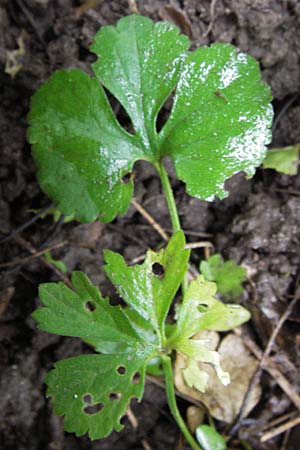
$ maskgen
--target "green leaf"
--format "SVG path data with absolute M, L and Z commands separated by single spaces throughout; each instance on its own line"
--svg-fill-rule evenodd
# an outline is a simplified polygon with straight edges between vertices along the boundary
M 205 280 L 201 274 L 199 277 L 191 282 L 185 295 L 178 314 L 178 319 L 172 334 L 168 337 L 167 345 L 188 356 L 189 362 L 183 374 L 188 385 L 199 388 L 203 393 L 207 384 L 207 378 L 198 367 L 196 362 L 201 362 L 211 364 L 214 368 L 221 382 L 226 386 L 230 381 L 229 374 L 223 371 L 220 364 L 220 357 L 218 352 L 210 350 L 207 340 L 203 339 L 190 339 L 197 333 L 204 330 L 226 331 L 235 327 L 248 320 L 250 316 L 249 312 L 239 305 L 231 304 L 228 305 L 223 303 L 214 296 L 216 292 L 216 284 Z
M 47 395 L 52 398 L 55 413 L 60 416 L 65 416 L 64 426 L 66 431 L 75 432 L 78 437 L 87 432 L 92 440 L 108 436 L 113 429 L 120 431 L 123 427 L 119 420 L 126 412 L 130 399 L 134 397 L 140 400 L 143 394 L 145 378 L 145 359 L 134 356 L 130 359 L 120 355 L 83 355 L 58 362 L 54 365 L 55 369 L 48 373 L 46 380 L 48 386 Z
M 56 414 L 65 416 L 65 426 L 67 431 L 74 431 L 78 436 L 87 432 L 92 439 L 105 437 L 114 429 L 118 431 L 122 428 L 119 420 L 125 413 L 131 397 L 141 399 L 143 392 L 146 366 L 148 361 L 160 355 L 165 338 L 164 322 L 170 305 L 186 270 L 190 251 L 185 249 L 184 233 L 180 231 L 171 238 L 166 248 L 157 253 L 149 251 L 144 264 L 128 268 L 120 256 L 111 252 L 106 253 L 106 271 L 122 296 L 128 307 L 112 306 L 82 272 L 72 273 L 72 289 L 61 283 L 48 283 L 40 286 L 40 297 L 43 307 L 32 313 L 40 329 L 57 334 L 80 337 L 83 341 L 93 346 L 100 355 L 84 355 L 66 360 L 55 364 L 55 369 L 48 374 L 46 381 L 48 385 L 48 394 L 52 399 Z M 162 273 L 156 274 L 155 264 L 162 269 Z M 122 369 L 123 373 L 118 372 L 118 368 Z M 139 381 L 135 379 L 138 373 Z
M 41 87 L 33 97 L 31 103 L 29 140 L 33 147 L 33 155 L 38 168 L 38 179 L 43 190 L 57 202 L 57 208 L 66 216 L 74 214 L 77 220 L 85 222 L 93 221 L 98 215 L 104 222 L 112 220 L 117 213 L 122 214 L 127 210 L 132 194 L 132 182 L 123 183 L 122 176 L 131 171 L 135 161 L 143 155 L 136 136 L 131 136 L 120 127 L 114 116 L 103 89 L 97 80 L 78 70 L 58 71 L 51 76 L 48 82 Z
M 258 65 L 253 58 L 237 51 L 233 46 L 226 44 L 217 44 L 191 52 L 187 50 L 189 43 L 186 36 L 179 35 L 179 29 L 168 23 L 154 23 L 148 18 L 133 15 L 121 19 L 115 27 L 105 26 L 96 34 L 92 50 L 100 58 L 93 66 L 96 79 L 78 70 L 56 72 L 33 97 L 31 103 L 29 140 L 33 147 L 33 155 L 38 168 L 38 178 L 42 188 L 56 203 L 59 210 L 65 215 L 75 215 L 77 220 L 85 222 L 91 221 L 98 217 L 106 223 L 127 210 L 133 191 L 132 181 L 126 183 L 123 176 L 131 172 L 135 162 L 140 159 L 147 160 L 157 167 L 166 155 L 172 156 L 178 177 L 185 182 L 189 193 L 203 199 L 211 199 L 215 196 L 224 197 L 223 182 L 241 169 L 251 176 L 265 155 L 265 145 L 269 142 L 272 114 L 270 89 L 261 81 Z M 133 124 L 134 134 L 130 134 L 121 127 L 113 114 L 102 85 L 110 91 L 128 112 Z M 174 105 L 169 119 L 161 131 L 157 134 L 156 121 L 160 108 L 174 90 Z
M 68 269 L 66 265 L 63 261 L 56 259 L 53 258 L 51 254 L 51 252 L 45 252 L 44 257 L 45 260 L 53 265 L 61 271 L 61 272 L 66 273 L 68 272 Z
M 293 145 L 295 146 L 290 146 L 282 148 L 274 148 L 268 151 L 264 160 L 263 161 L 263 168 L 267 169 L 269 168 L 288 175 L 297 175 L 298 171 L 299 161 L 299 155 L 300 145 Z
M 230 376 L 228 372 L 224 372 L 220 364 L 220 356 L 217 351 L 209 350 L 208 345 L 209 345 L 209 341 L 205 339 L 190 339 L 186 340 L 182 339 L 178 339 L 174 345 L 175 349 L 183 353 L 187 356 L 194 362 L 200 362 L 209 364 L 213 366 L 219 379 L 226 387 L 230 382 Z M 200 383 L 202 384 L 206 381 L 206 377 L 202 374 L 202 370 L 198 369 L 198 375 L 201 379 Z M 187 369 L 193 372 L 193 376 L 195 376 L 196 368 L 194 364 L 189 363 Z M 187 372 L 183 375 L 187 376 Z M 203 386 L 203 388 L 207 386 Z
M 195 432 L 196 438 L 198 442 L 204 450 L 226 450 L 227 447 L 224 439 L 214 428 L 206 424 L 202 424 L 197 427 Z
M 209 379 L 209 375 L 204 371 L 200 369 L 197 363 L 198 362 L 191 358 L 189 358 L 187 367 L 182 370 L 183 376 L 184 379 L 186 383 L 190 388 L 194 388 L 198 390 L 204 394 L 207 388 Z
M 240 296 L 243 292 L 243 287 L 240 285 L 247 280 L 246 271 L 244 267 L 237 265 L 234 261 L 230 260 L 225 262 L 220 254 L 215 254 L 206 261 L 202 261 L 200 265 L 200 270 L 206 279 L 210 281 L 214 281 L 217 285 L 218 292 L 225 297 L 230 299 L 234 299 Z
M 153 326 L 162 337 L 164 333 L 165 320 L 171 303 L 182 281 L 183 277 L 187 270 L 190 251 L 185 249 L 185 238 L 183 232 L 179 230 L 170 240 L 166 248 L 156 253 L 148 250 L 145 262 L 141 265 L 137 265 L 129 268 L 121 255 L 108 251 L 105 252 L 105 260 L 107 264 L 105 270 L 110 279 L 117 288 L 119 294 L 136 312 Z
M 33 314 L 34 319 L 38 322 L 38 327 L 43 330 L 60 335 L 80 337 L 81 339 L 94 347 L 96 351 L 107 353 L 126 353 L 139 352 L 144 348 L 141 335 L 136 330 L 125 314 L 125 310 L 118 306 L 110 306 L 108 299 L 103 299 L 98 289 L 91 284 L 86 276 L 80 272 L 74 272 L 72 275 L 72 282 L 75 292 L 62 283 L 50 283 L 42 284 L 39 288 L 40 299 L 45 307 L 37 309 Z
M 183 341 L 191 337 L 202 330 L 227 331 L 242 324 L 251 318 L 249 312 L 241 306 L 236 304 L 225 304 L 215 297 L 217 288 L 215 283 L 206 281 L 201 274 L 199 277 L 191 282 L 185 295 L 179 311 L 178 320 L 175 329 L 169 338 L 170 342 L 177 341 Z

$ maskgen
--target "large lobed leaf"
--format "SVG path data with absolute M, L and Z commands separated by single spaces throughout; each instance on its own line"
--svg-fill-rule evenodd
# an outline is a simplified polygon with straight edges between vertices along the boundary
M 270 129 L 272 118 L 271 97 L 270 90 L 261 80 L 258 64 L 253 58 L 237 51 L 233 46 L 226 44 L 217 44 L 188 52 L 189 41 L 175 26 L 168 23 L 154 23 L 146 17 L 133 15 L 121 19 L 115 27 L 105 26 L 96 34 L 92 50 L 99 58 L 93 67 L 96 78 L 92 78 L 79 70 L 59 71 L 53 74 L 45 85 L 33 96 L 31 104 L 29 140 L 33 146 L 33 155 L 38 168 L 38 177 L 42 188 L 55 202 L 64 215 L 74 214 L 79 221 L 93 221 L 97 216 L 106 223 L 127 210 L 132 194 L 132 181 L 125 183 L 122 178 L 132 170 L 134 163 L 141 158 L 155 165 L 168 155 L 172 157 L 178 177 L 185 182 L 189 193 L 200 198 L 210 200 L 215 196 L 225 197 L 224 182 L 235 173 L 242 170 L 251 176 L 265 155 L 265 146 L 270 140 Z M 127 133 L 119 124 L 113 114 L 102 85 L 109 90 L 124 107 L 132 121 L 134 134 Z M 156 132 L 156 118 L 164 102 L 175 89 L 174 104 L 168 121 L 160 132 Z
M 33 313 L 33 317 L 37 320 L 39 328 L 56 334 L 79 337 L 102 354 L 84 355 L 56 363 L 54 369 L 47 376 L 48 394 L 53 400 L 55 413 L 65 416 L 65 429 L 80 435 L 87 432 L 92 439 L 105 437 L 114 429 L 118 431 L 122 428 L 119 420 L 126 412 L 130 399 L 134 397 L 141 399 L 144 389 L 145 371 L 148 360 L 158 355 L 165 340 L 164 322 L 170 306 L 187 268 L 189 250 L 185 250 L 184 234 L 181 230 L 173 236 L 165 249 L 157 253 L 149 251 L 144 264 L 128 268 L 120 255 L 110 252 L 106 253 L 106 270 L 128 307 L 112 306 L 107 299 L 103 298 L 97 287 L 93 286 L 85 275 L 75 271 L 72 276 L 73 290 L 60 283 L 48 283 L 40 286 L 40 296 L 43 306 Z M 162 273 L 157 275 L 152 267 L 158 263 Z

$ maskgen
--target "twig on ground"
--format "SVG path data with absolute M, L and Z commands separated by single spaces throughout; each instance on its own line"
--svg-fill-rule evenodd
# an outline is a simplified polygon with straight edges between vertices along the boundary
M 167 234 L 155 219 L 139 204 L 135 198 L 132 198 L 131 202 L 133 205 L 137 210 L 148 222 L 157 233 L 162 237 L 164 241 L 168 241 L 169 240 L 169 236 Z
M 283 313 L 270 338 L 265 350 L 259 358 L 260 360 L 258 367 L 252 378 L 245 396 L 237 418 L 230 432 L 231 436 L 235 434 L 239 428 L 246 408 L 253 390 L 259 382 L 262 371 L 266 370 L 275 378 L 277 382 L 297 407 L 300 410 L 300 398 L 288 381 L 283 376 L 280 371 L 270 366 L 270 361 L 269 356 L 276 339 L 285 321 L 286 321 L 300 297 L 299 296 L 298 288 L 299 282 L 299 276 L 296 282 L 296 289 L 294 298 Z
M 138 419 L 137 418 L 130 407 L 128 407 L 126 414 L 134 430 L 137 430 L 139 425 L 138 423 Z M 152 448 L 148 442 L 145 438 L 142 438 L 141 441 L 142 447 L 143 445 L 144 450 L 152 450 Z
M 299 94 L 300 93 L 298 93 L 288 100 L 282 108 L 279 113 L 275 119 L 273 123 L 272 129 L 272 133 L 274 133 L 276 129 L 282 118 L 287 111 L 290 107 L 295 101 L 298 98 Z
M 262 443 L 274 438 L 275 437 L 285 432 L 298 425 L 300 425 L 300 416 L 296 418 L 292 419 L 280 426 L 264 433 L 260 440 Z
M 75 9 L 75 15 L 78 19 L 79 18 L 89 9 L 93 9 L 94 8 L 104 0 L 86 0 L 85 2 Z
M 292 429 L 290 429 L 292 428 L 288 429 L 285 433 L 281 446 L 280 450 L 287 450 L 287 447 L 290 435 Z
M 64 283 L 70 287 L 72 287 L 72 284 L 68 277 L 55 266 L 51 263 L 48 261 L 41 255 L 42 256 L 38 256 L 38 257 L 44 265 L 53 271 Z M 29 242 L 24 239 L 19 237 L 20 238 L 15 238 L 17 243 L 28 251 L 33 255 L 34 255 L 39 251 L 33 247 Z
M 264 431 L 271 428 L 276 427 L 274 426 L 278 425 L 283 422 L 296 417 L 299 415 L 298 411 L 294 411 L 287 413 L 279 417 L 277 417 L 273 420 L 266 424 L 262 429 Z
M 136 1 L 137 0 L 128 0 L 128 5 L 131 13 L 134 14 L 140 14 L 140 13 L 137 6 Z
M 12 239 L 23 231 L 29 227 L 34 223 L 41 217 L 50 209 L 55 205 L 52 202 L 51 204 L 42 209 L 30 219 L 20 226 L 12 231 L 11 233 L 3 238 L 0 239 L 0 244 L 6 243 Z
M 210 10 L 210 22 L 206 31 L 203 35 L 205 37 L 210 33 L 214 24 L 215 18 L 215 7 L 218 0 L 213 0 L 211 1 Z
M 32 15 L 28 10 L 26 6 L 24 5 L 22 0 L 17 0 L 17 4 L 26 18 L 30 24 L 33 30 L 40 41 L 45 47 L 46 45 L 46 43 L 40 31 L 40 29 L 38 25 L 35 21 Z
M 34 259 L 42 256 L 47 252 L 49 252 L 55 249 L 60 248 L 66 245 L 68 241 L 61 241 L 41 250 L 37 251 L 35 251 L 29 256 L 22 258 L 18 258 L 12 261 L 0 264 L 0 269 L 2 269 L 8 267 L 12 267 L 18 265 L 23 265 L 29 262 Z
M 121 234 L 128 239 L 135 243 L 139 246 L 147 248 L 147 244 L 141 239 L 140 239 L 133 235 L 127 232 L 121 227 L 111 223 L 106 225 L 107 228 L 115 231 Z

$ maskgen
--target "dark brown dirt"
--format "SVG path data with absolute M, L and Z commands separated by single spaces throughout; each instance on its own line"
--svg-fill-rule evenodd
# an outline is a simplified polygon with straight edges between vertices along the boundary
M 179 432 L 167 408 L 163 391 L 148 382 L 142 404 L 134 404 L 133 408 L 139 420 L 139 427 L 135 432 L 127 420 L 121 434 L 115 433 L 105 440 L 91 443 L 86 437 L 78 438 L 63 432 L 61 419 L 55 417 L 44 395 L 43 378 L 54 360 L 81 353 L 84 349 L 79 340 L 62 338 L 37 331 L 30 314 L 37 304 L 37 287 L 39 283 L 57 279 L 57 275 L 43 264 L 40 258 L 0 271 L 0 448 L 4 450 L 94 450 L 99 449 L 140 450 L 145 436 L 154 450 L 166 450 L 175 448 Z M 101 0 L 98 5 L 78 17 L 74 13 L 81 2 L 73 0 L 0 0 L 0 232 L 2 237 L 32 217 L 31 210 L 43 208 L 50 202 L 41 192 L 35 178 L 35 170 L 26 139 L 26 118 L 30 97 L 55 69 L 77 67 L 87 71 L 94 57 L 87 51 L 95 32 L 103 24 L 113 24 L 121 17 L 130 13 L 127 1 Z M 275 325 L 291 299 L 299 273 L 300 255 L 300 215 L 299 178 L 259 170 L 253 180 L 247 180 L 240 174 L 229 182 L 231 194 L 228 199 L 210 204 L 187 197 L 180 182 L 173 180 L 183 226 L 187 230 L 211 233 L 217 251 L 251 268 L 253 287 L 248 287 L 241 301 L 252 311 L 251 333 L 259 346 L 264 348 Z M 170 3 L 185 12 L 193 35 L 193 47 L 216 41 L 230 42 L 257 58 L 261 64 L 264 78 L 270 83 L 274 95 L 275 121 L 273 146 L 300 143 L 300 103 L 299 98 L 300 66 L 300 3 L 296 0 L 218 0 L 211 17 L 211 0 L 181 0 Z M 43 244 L 72 238 L 72 244 L 52 253 L 67 264 L 68 270 L 83 269 L 105 294 L 115 296 L 101 269 L 103 248 L 109 248 L 123 254 L 128 261 L 144 253 L 147 247 L 157 247 L 163 243 L 131 206 L 125 216 L 106 226 L 69 224 L 57 227 L 48 216 L 1 246 L 0 263 L 29 256 L 28 243 L 38 250 Z M 282 435 L 262 445 L 259 441 L 259 432 L 271 420 L 294 409 L 290 401 L 269 376 L 263 376 L 264 395 L 251 416 L 253 421 L 240 428 L 239 437 L 248 441 L 254 450 L 299 450 L 299 431 L 293 430 L 286 445 L 282 447 Z M 279 335 L 275 356 L 284 374 L 299 393 L 300 309 L 292 314 Z M 158 179 L 151 167 L 139 163 L 136 167 L 136 196 L 149 212 L 166 228 L 170 228 L 168 215 Z M 17 40 L 22 33 L 26 52 L 16 57 L 22 68 L 13 80 L 5 71 L 8 52 L 18 48 Z M 141 13 L 155 19 L 160 19 L 159 9 L 168 1 L 140 0 L 138 6 Z M 194 252 L 195 264 L 203 257 L 202 251 Z M 190 241 L 200 238 L 187 234 Z M 237 440 L 236 450 L 242 446 Z M 183 410 L 188 404 L 181 402 Z

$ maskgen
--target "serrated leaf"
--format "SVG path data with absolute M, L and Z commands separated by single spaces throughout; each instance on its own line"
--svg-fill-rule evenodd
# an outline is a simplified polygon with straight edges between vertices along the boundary
M 55 369 L 48 373 L 46 380 L 48 386 L 47 395 L 51 397 L 54 405 L 54 410 L 57 415 L 65 417 L 64 425 L 66 431 L 75 432 L 77 436 L 88 433 L 91 439 L 98 439 L 108 436 L 113 429 L 120 431 L 123 427 L 119 421 L 126 412 L 130 399 L 134 397 L 141 399 L 144 390 L 145 374 L 145 359 L 134 356 L 130 359 L 121 355 L 83 355 L 77 357 L 66 359 L 55 364 Z
M 250 56 L 240 53 L 231 45 L 221 44 L 201 48 L 194 52 L 187 52 L 189 43 L 187 37 L 178 35 L 179 31 L 174 25 L 166 23 L 155 23 L 143 16 L 129 16 L 120 20 L 116 27 L 108 26 L 102 27 L 95 37 L 92 49 L 100 58 L 92 67 L 98 80 L 77 70 L 56 72 L 50 79 L 34 96 L 31 103 L 29 140 L 33 145 L 33 155 L 38 167 L 38 177 L 42 188 L 57 204 L 58 209 L 65 215 L 75 214 L 76 219 L 83 221 L 93 221 L 98 215 L 101 221 L 110 221 L 118 214 L 122 214 L 127 210 L 132 194 L 132 181 L 124 184 L 122 177 L 131 171 L 135 162 L 140 159 L 144 159 L 157 166 L 165 155 L 172 156 L 178 177 L 185 182 L 189 193 L 203 199 L 211 199 L 215 196 L 224 197 L 223 183 L 241 169 L 251 175 L 263 159 L 266 145 L 269 141 L 272 115 L 270 90 L 261 81 L 258 65 Z M 101 83 L 121 102 L 131 118 L 135 134 L 129 134 L 116 121 L 103 89 Z M 156 130 L 156 119 L 161 106 L 175 88 L 175 98 L 170 118 L 159 134 Z
M 88 432 L 92 439 L 106 437 L 113 429 L 120 430 L 121 426 L 119 422 L 133 396 L 141 398 L 144 386 L 144 378 L 147 362 L 160 354 L 165 338 L 164 321 L 171 303 L 186 270 L 190 251 L 185 249 L 185 240 L 183 232 L 179 231 L 170 240 L 166 248 L 156 253 L 149 251 L 144 264 L 128 268 L 120 256 L 111 252 L 106 253 L 107 272 L 127 304 L 128 307 L 112 306 L 107 299 L 103 298 L 98 288 L 92 285 L 86 276 L 80 272 L 74 272 L 72 276 L 73 290 L 61 283 L 48 283 L 40 286 L 40 296 L 43 307 L 32 313 L 40 329 L 67 336 L 76 336 L 94 347 L 102 355 L 85 355 L 73 358 L 57 363 L 47 377 L 48 395 L 52 397 L 56 414 L 65 416 L 65 426 L 67 431 L 73 431 L 78 435 Z M 157 275 L 152 269 L 157 263 L 164 273 Z M 138 372 L 140 379 L 137 385 L 134 377 Z M 125 373 L 118 373 L 118 367 L 122 368 Z
M 195 432 L 196 438 L 198 442 L 204 450 L 226 450 L 227 447 L 224 439 L 214 428 L 206 424 L 202 424 L 197 427 Z
M 190 251 L 185 249 L 185 238 L 183 232 L 179 231 L 173 235 L 166 248 L 156 253 L 151 251 L 147 251 L 147 256 L 145 262 L 141 265 L 137 265 L 129 268 L 121 255 L 108 251 L 105 252 L 105 259 L 106 263 L 105 270 L 107 274 L 117 289 L 121 297 L 142 317 L 152 325 L 162 337 L 164 334 L 164 323 L 171 303 L 180 285 L 188 267 L 188 263 Z M 160 272 L 156 273 L 156 268 Z
M 268 151 L 264 160 L 263 161 L 263 168 L 267 169 L 269 168 L 288 175 L 297 175 L 298 171 L 299 161 L 299 155 L 300 145 L 295 145 L 282 148 L 273 148 Z
M 142 337 L 136 330 L 128 319 L 124 309 L 119 306 L 111 306 L 108 300 L 103 298 L 97 288 L 91 284 L 86 276 L 80 272 L 74 272 L 72 275 L 72 281 L 75 292 L 62 283 L 46 283 L 39 286 L 39 295 L 44 307 L 38 309 L 33 313 L 33 317 L 38 323 L 38 327 L 43 330 L 56 334 L 79 337 L 84 341 L 93 346 L 97 351 L 107 353 L 123 353 L 140 352 L 142 345 Z
M 212 281 L 216 283 L 218 292 L 225 297 L 230 299 L 234 299 L 240 296 L 243 292 L 243 288 L 241 284 L 246 281 L 247 277 L 245 268 L 236 264 L 235 261 L 231 260 L 225 262 L 220 254 L 215 254 L 206 261 L 202 261 L 200 265 L 200 270 L 201 272 L 207 280 Z

